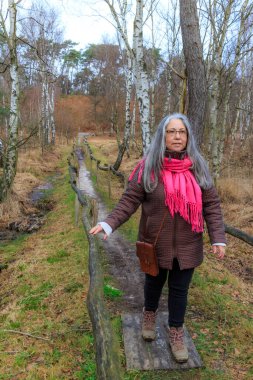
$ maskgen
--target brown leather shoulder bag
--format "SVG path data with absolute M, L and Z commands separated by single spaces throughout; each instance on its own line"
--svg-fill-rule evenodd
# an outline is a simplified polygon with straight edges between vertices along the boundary
M 157 276 L 159 272 L 158 262 L 155 249 L 159 234 L 160 234 L 167 212 L 167 209 L 166 211 L 161 224 L 154 243 L 150 243 L 138 241 L 136 243 L 136 253 L 139 259 L 140 263 L 141 270 L 145 273 L 149 274 L 153 276 Z

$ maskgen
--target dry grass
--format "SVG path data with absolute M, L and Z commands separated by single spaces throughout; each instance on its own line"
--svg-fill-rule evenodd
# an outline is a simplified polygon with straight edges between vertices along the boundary
M 62 146 L 57 146 L 54 151 L 50 150 L 46 151 L 42 154 L 39 148 L 20 152 L 19 154 L 17 171 L 12 190 L 7 200 L 0 204 L 0 216 L 1 220 L 0 225 L 2 228 L 12 221 L 15 220 L 25 214 L 32 212 L 34 208 L 31 204 L 29 198 L 29 193 L 42 182 L 43 178 L 56 170 L 55 164 L 59 159 Z
M 111 137 L 98 136 L 94 137 L 91 137 L 88 139 L 89 143 L 95 146 L 97 150 L 97 154 L 99 154 L 99 158 L 103 159 L 103 163 L 113 164 L 117 155 L 118 151 L 117 141 Z M 119 170 L 127 174 L 130 174 L 134 167 L 139 161 L 141 158 L 140 154 L 133 149 L 130 149 L 130 158 L 124 157 Z
M 19 155 L 18 164 L 18 173 L 31 173 L 36 176 L 41 177 L 45 173 L 49 173 L 55 170 L 55 162 L 59 159 L 60 155 L 60 151 L 61 147 L 56 145 L 53 150 L 49 149 L 42 154 L 41 149 L 37 148 L 35 149 L 31 149 L 25 152 L 21 152 Z
M 252 206 L 253 200 L 253 196 L 252 198 L 253 190 L 253 178 L 247 177 L 243 177 L 243 173 L 241 173 L 241 177 L 233 178 L 234 177 L 221 178 L 219 179 L 217 189 L 218 187 L 219 194 L 221 198 L 222 202 L 228 203 L 251 204 Z

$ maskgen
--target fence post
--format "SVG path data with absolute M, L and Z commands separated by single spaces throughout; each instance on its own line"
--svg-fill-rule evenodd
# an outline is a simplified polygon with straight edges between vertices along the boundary
M 96 161 L 96 183 L 98 187 L 98 161 Z
M 110 166 L 108 166 L 108 189 L 109 199 L 111 199 L 111 173 Z
M 80 204 L 78 199 L 78 195 L 76 193 L 75 202 L 75 222 L 76 226 L 78 225 L 79 217 Z M 77 185 L 78 187 L 79 189 L 79 184 Z

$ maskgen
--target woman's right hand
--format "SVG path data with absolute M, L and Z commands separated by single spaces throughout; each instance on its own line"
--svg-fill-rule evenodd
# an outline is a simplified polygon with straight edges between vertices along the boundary
M 101 225 L 96 225 L 95 227 L 91 228 L 91 230 L 89 232 L 90 234 L 95 235 L 98 233 L 102 232 L 103 231 L 103 227 L 102 229 Z M 108 237 L 108 236 L 105 232 L 103 238 L 105 241 Z

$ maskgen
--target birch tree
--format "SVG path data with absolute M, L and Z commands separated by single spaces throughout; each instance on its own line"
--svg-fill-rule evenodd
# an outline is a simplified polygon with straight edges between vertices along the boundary
M 145 153 L 150 144 L 151 139 L 150 130 L 150 108 L 149 89 L 149 85 L 147 73 L 144 60 L 143 32 L 143 11 L 144 5 L 142 0 L 136 0 L 136 12 L 134 21 L 133 42 L 134 64 L 134 73 L 136 81 L 136 89 L 138 104 L 139 103 L 142 138 L 143 151 Z
M 122 40 L 124 44 L 126 53 L 127 65 L 125 72 L 126 93 L 125 106 L 125 124 L 123 140 L 119 147 L 118 157 L 117 158 L 114 165 L 115 170 L 118 170 L 122 160 L 124 154 L 128 146 L 131 130 L 132 121 L 131 110 L 131 98 L 133 79 L 133 52 L 130 45 L 128 38 L 127 29 L 127 22 L 126 20 L 128 7 L 127 0 L 122 1 L 118 0 L 118 13 L 114 5 L 114 1 L 104 0 L 108 6 L 115 23 L 119 38 L 119 40 Z
M 208 70 L 208 80 L 209 96 L 208 100 L 209 120 L 209 150 L 213 175 L 215 180 L 219 177 L 219 173 L 223 154 L 224 146 L 225 133 L 230 96 L 233 83 L 235 79 L 238 65 L 243 56 L 245 29 L 246 23 L 252 13 L 252 3 L 246 0 L 242 3 L 235 0 L 228 0 L 222 5 L 217 1 L 209 2 L 208 15 L 210 22 L 210 37 L 212 41 L 211 50 L 208 55 L 208 60 L 207 64 Z
M 136 10 L 134 19 L 133 36 L 133 48 L 130 43 L 126 28 L 126 11 L 129 5 L 126 0 L 117 0 L 118 9 L 116 9 L 115 2 L 108 0 L 104 0 L 109 7 L 117 29 L 125 45 L 129 61 L 129 70 L 131 65 L 131 71 L 135 78 L 136 94 L 139 108 L 142 137 L 142 141 L 143 151 L 145 152 L 150 144 L 150 110 L 149 87 L 147 71 L 145 66 L 144 57 L 143 34 L 143 13 L 144 5 L 142 0 L 136 0 Z
M 213 175 L 218 178 L 220 169 L 224 151 L 224 146 L 226 127 L 227 118 L 229 107 L 229 101 L 232 89 L 232 86 L 236 76 L 236 72 L 243 55 L 243 48 L 245 44 L 243 40 L 247 38 L 246 28 L 247 24 L 246 22 L 250 14 L 252 14 L 253 4 L 248 7 L 249 3 L 249 0 L 244 0 L 244 1 L 240 10 L 240 22 L 239 29 L 236 42 L 235 52 L 233 60 L 229 68 L 227 84 L 227 88 L 223 99 L 224 105 L 223 111 L 220 123 L 221 125 L 221 129 L 217 155 L 213 156 Z
M 50 8 L 46 10 L 40 4 L 34 4 L 31 9 L 27 21 L 22 24 L 24 37 L 31 48 L 35 65 L 33 72 L 36 83 L 41 82 L 40 115 L 40 136 L 42 151 L 47 145 L 55 143 L 55 136 L 56 134 L 54 116 L 55 92 L 55 84 L 58 75 L 57 70 L 57 63 L 58 63 L 61 50 L 64 46 L 61 35 L 62 33 L 57 24 L 57 19 L 56 12 Z
M 18 138 L 19 116 L 19 82 L 18 67 L 17 44 L 17 37 L 16 33 L 17 23 L 17 6 L 21 1 L 9 0 L 8 4 L 9 24 L 9 33 L 7 30 L 5 19 L 3 12 L 3 7 L 1 7 L 0 13 L 1 23 L 1 27 L 8 45 L 9 53 L 9 61 L 11 90 L 10 101 L 10 113 L 8 125 L 8 133 L 6 149 L 4 153 L 3 168 L 3 177 L 1 178 L 0 199 L 2 201 L 6 199 L 12 186 L 16 173 L 18 154 L 17 146 Z

